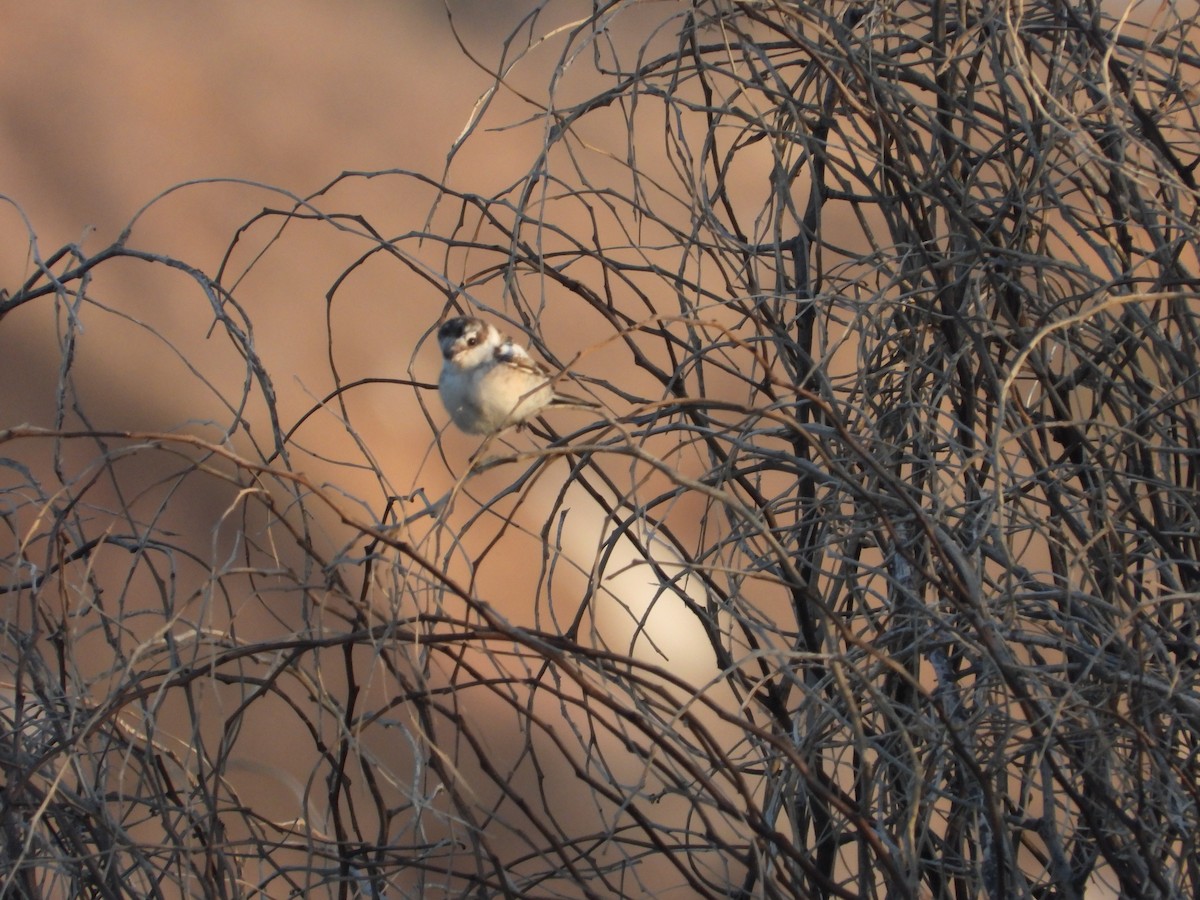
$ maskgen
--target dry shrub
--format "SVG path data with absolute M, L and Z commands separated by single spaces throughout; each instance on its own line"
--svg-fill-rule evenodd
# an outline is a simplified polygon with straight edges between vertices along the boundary
M 1198 579 L 1197 93 L 1200 69 L 1191 16 L 1172 4 L 1116 11 L 1090 3 L 874 4 L 760 2 L 593 5 L 540 3 L 486 62 L 496 74 L 439 178 L 403 171 L 346 174 L 307 199 L 284 195 L 232 237 L 228 258 L 211 270 L 138 247 L 138 228 L 96 255 L 70 247 L 35 262 L 0 304 L 6 327 L 21 317 L 57 334 L 60 353 L 46 422 L 2 422 L 3 630 L 3 890 L 15 896 L 995 897 L 1193 896 L 1197 893 Z M 448 434 L 428 381 L 428 327 L 455 309 L 501 318 L 607 407 L 600 418 L 566 414 L 475 448 Z M 314 232 L 356 249 L 326 289 L 324 391 L 275 378 L 256 337 L 287 312 L 254 309 L 254 277 Z M 109 359 L 150 344 L 188 375 L 204 403 L 163 427 L 115 427 L 79 361 L 101 341 Z M 421 324 L 396 339 L 412 357 L 408 379 L 372 378 L 339 328 L 360 269 L 381 264 L 444 297 L 443 308 L 404 306 Z M 185 285 L 202 326 L 170 333 L 166 322 L 129 313 L 104 278 L 131 260 Z M 431 192 L 429 220 L 399 235 L 385 234 L 337 198 L 350 189 Z M 521 181 L 492 196 L 469 190 L 495 125 L 522 133 L 537 148 Z M 408 406 L 398 451 L 361 399 L 382 385 Z M 399 489 L 391 465 L 434 447 Z

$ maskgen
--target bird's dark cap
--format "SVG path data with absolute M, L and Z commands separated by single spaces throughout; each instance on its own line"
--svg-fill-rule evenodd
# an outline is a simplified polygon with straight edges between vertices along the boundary
M 438 331 L 438 336 L 439 340 L 443 340 L 448 339 L 452 341 L 462 337 L 466 331 L 467 327 L 471 320 L 465 317 L 456 317 L 447 321 L 441 325 Z

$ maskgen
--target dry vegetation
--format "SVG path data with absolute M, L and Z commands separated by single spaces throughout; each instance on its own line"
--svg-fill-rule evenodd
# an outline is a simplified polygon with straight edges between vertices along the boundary
M 1200 515 L 1200 363 L 1196 14 L 1171 4 L 1124 10 L 1079 1 L 1015 3 L 547 3 L 481 61 L 497 75 L 440 178 L 402 171 L 345 175 L 305 200 L 284 195 L 232 237 L 226 261 L 210 270 L 140 248 L 141 224 L 99 254 L 68 247 L 42 258 L 30 231 L 31 274 L 0 300 L 0 328 L 36 315 L 60 340 L 53 422 L 0 422 L 2 895 L 29 897 L 976 897 L 1193 897 L 1200 889 L 1198 818 Z M 355 354 L 336 328 L 359 267 L 383 263 L 417 274 L 452 309 L 503 319 L 607 407 L 603 418 L 565 414 L 470 453 L 450 434 L 422 367 L 391 383 L 429 411 L 405 423 L 406 441 L 433 448 L 414 481 L 397 487 L 363 429 L 359 396 L 378 384 L 342 373 Z M 255 341 L 254 273 L 289 260 L 312 232 L 357 248 L 327 295 L 328 395 L 274 378 Z M 137 431 L 105 425 L 75 360 L 105 334 L 112 354 L 146 343 L 188 373 L 206 402 L 187 420 Z M 101 288 L 109 268 L 134 263 L 190 285 L 205 325 L 172 335 Z M 500 125 L 543 135 L 526 177 L 498 196 L 476 196 L 455 162 Z M 427 223 L 391 236 L 336 199 L 347 184 L 436 194 Z M 592 338 L 579 354 L 542 342 L 551 322 L 581 322 Z M 437 314 L 413 329 L 403 352 L 416 354 Z

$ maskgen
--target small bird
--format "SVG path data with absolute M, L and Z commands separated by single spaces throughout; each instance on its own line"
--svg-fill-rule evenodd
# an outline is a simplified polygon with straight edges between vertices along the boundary
M 438 340 L 444 360 L 439 382 L 440 396 L 455 425 L 463 431 L 472 434 L 492 434 L 513 426 L 520 426 L 549 406 L 598 408 L 598 403 L 559 393 L 554 389 L 549 371 L 509 338 L 503 335 L 491 324 L 474 317 L 455 317 L 442 324 L 438 331 Z

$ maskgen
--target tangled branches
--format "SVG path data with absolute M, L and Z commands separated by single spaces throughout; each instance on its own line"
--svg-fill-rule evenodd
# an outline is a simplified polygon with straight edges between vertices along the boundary
M 1198 545 L 1197 127 L 1192 22 L 1167 5 L 1144 23 L 1086 3 L 808 5 L 774 2 L 597 5 L 585 20 L 559 25 L 555 4 L 538 5 L 514 35 L 441 180 L 401 171 L 349 175 L 248 221 L 215 274 L 135 249 L 129 235 L 101 254 L 52 257 L 0 303 L 5 322 L 53 302 L 62 358 L 50 423 L 3 423 L 4 630 L 4 891 L 22 894 L 202 895 L 872 897 L 1192 896 L 1197 889 Z M 562 417 L 467 453 L 448 435 L 400 491 L 358 398 L 379 381 L 342 375 L 356 356 L 337 331 L 357 274 L 378 264 L 446 298 L 414 312 L 413 371 L 391 383 L 440 427 L 418 350 L 439 315 L 469 310 L 505 320 L 607 406 L 602 418 Z M 128 258 L 180 272 L 228 345 L 203 352 L 148 325 L 220 402 L 177 429 L 98 427 L 75 369 L 85 320 L 127 315 L 99 298 L 95 279 Z M 251 276 L 305 227 L 347 239 L 355 254 L 330 284 L 323 321 L 330 392 L 306 404 L 277 386 L 257 340 Z M 517 185 L 486 197 L 453 183 L 490 116 L 540 129 L 536 158 Z M 340 190 L 383 183 L 432 192 L 426 226 L 391 237 L 337 206 Z

